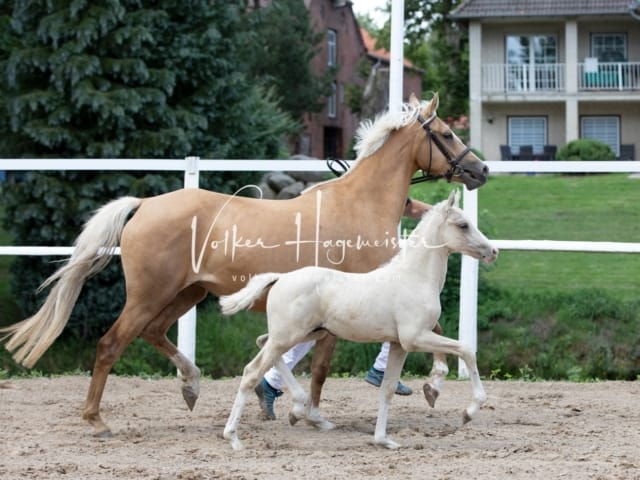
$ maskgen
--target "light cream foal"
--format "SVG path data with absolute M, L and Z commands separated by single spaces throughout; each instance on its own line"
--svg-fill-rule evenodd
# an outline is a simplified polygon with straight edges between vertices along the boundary
M 441 313 L 440 296 L 446 276 L 447 260 L 450 253 L 459 252 L 490 263 L 497 259 L 498 251 L 476 227 L 472 225 L 458 206 L 458 192 L 452 192 L 448 199 L 427 212 L 407 241 L 406 246 L 388 263 L 368 273 L 348 273 L 320 267 L 307 267 L 288 273 L 267 273 L 254 277 L 243 290 L 220 299 L 222 312 L 228 315 L 249 307 L 270 287 L 267 304 L 268 335 L 259 338 L 260 353 L 245 367 L 238 393 L 224 431 L 224 436 L 236 450 L 243 448 L 237 430 L 246 399 L 267 370 L 275 364 L 292 395 L 293 407 L 290 413 L 291 424 L 307 416 L 305 392 L 282 361 L 281 355 L 295 344 L 331 334 L 356 342 L 391 342 L 388 364 L 380 392 L 380 404 L 373 442 L 389 448 L 400 447 L 386 433 L 388 412 L 407 352 L 415 351 L 454 354 L 463 359 L 469 370 L 473 389 L 472 402 L 464 412 L 463 418 L 465 423 L 475 415 L 487 398 L 477 369 L 475 352 L 470 346 L 432 332 Z

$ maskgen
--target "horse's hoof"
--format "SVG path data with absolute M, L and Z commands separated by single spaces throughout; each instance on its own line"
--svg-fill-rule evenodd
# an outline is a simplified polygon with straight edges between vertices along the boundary
M 401 445 L 387 437 L 384 437 L 386 438 L 378 439 L 374 438 L 373 441 L 370 441 L 371 444 L 377 446 L 382 447 L 393 450 L 401 448 Z
M 336 425 L 329 421 L 323 418 L 308 418 L 308 416 L 305 420 L 307 424 L 316 428 L 322 431 L 329 431 L 335 429 Z
M 108 429 L 104 430 L 103 430 L 95 432 L 93 436 L 96 438 L 111 438 L 113 437 L 113 433 Z
M 198 398 L 198 396 L 194 391 L 192 387 L 183 387 L 182 390 L 182 394 L 185 401 L 190 411 L 192 411 Z
M 435 406 L 436 399 L 437 399 L 439 395 L 439 391 L 434 388 L 429 384 L 425 383 L 423 387 L 424 396 L 430 407 L 434 408 Z
M 472 419 L 471 417 L 466 410 L 463 413 L 463 425 L 464 425 L 471 421 Z
M 301 419 L 292 412 L 289 412 L 289 424 L 293 426 Z

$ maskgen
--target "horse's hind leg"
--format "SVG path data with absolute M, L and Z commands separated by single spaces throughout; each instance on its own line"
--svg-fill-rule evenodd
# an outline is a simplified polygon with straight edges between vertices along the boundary
M 335 428 L 334 424 L 324 419 L 320 413 L 319 406 L 322 388 L 326 380 L 331 363 L 331 359 L 334 353 L 337 340 L 335 335 L 329 333 L 323 338 L 318 340 L 316 344 L 311 366 L 311 387 L 310 400 L 306 417 L 307 422 L 323 430 L 329 430 Z
M 433 408 L 438 397 L 441 392 L 444 381 L 449 371 L 446 359 L 446 355 L 443 353 L 433 353 L 433 358 L 434 358 L 431 372 L 427 381 L 423 387 L 423 391 L 428 404 Z M 438 322 L 432 331 L 440 336 L 443 333 L 442 328 Z
M 194 363 L 181 353 L 171 341 L 167 338 L 166 333 L 179 317 L 188 311 L 191 307 L 204 299 L 207 294 L 207 290 L 198 285 L 192 285 L 179 292 L 172 302 L 163 309 L 158 316 L 150 322 L 139 335 L 172 362 L 180 372 L 182 381 L 182 391 L 183 397 L 189 409 L 192 410 L 199 395 L 199 385 L 200 371 Z
M 274 349 L 268 340 L 266 344 L 258 353 L 244 368 L 243 374 L 237 394 L 223 433 L 224 438 L 230 441 L 231 445 L 234 450 L 239 450 L 243 448 L 242 443 L 237 434 L 237 430 L 244 407 L 247 400 L 253 389 L 258 383 L 267 370 L 281 360 L 281 355 L 288 349 L 279 350 Z
M 100 403 L 108 375 L 112 367 L 125 349 L 142 330 L 151 318 L 156 314 L 150 305 L 140 303 L 135 306 L 128 300 L 119 318 L 98 342 L 95 363 L 82 417 L 94 427 L 96 436 L 107 436 L 111 434 L 109 427 L 102 421 L 99 411 Z

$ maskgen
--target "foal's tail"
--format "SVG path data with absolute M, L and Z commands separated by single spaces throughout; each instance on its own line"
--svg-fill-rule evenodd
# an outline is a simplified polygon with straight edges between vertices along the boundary
M 230 315 L 244 309 L 250 308 L 253 304 L 263 293 L 265 289 L 269 287 L 279 279 L 282 273 L 265 273 L 253 276 L 244 288 L 233 294 L 226 296 L 220 297 L 219 302 L 223 315 Z
M 109 261 L 118 243 L 128 215 L 141 204 L 142 199 L 131 197 L 122 197 L 103 206 L 89 219 L 75 243 L 75 250 L 65 265 L 60 268 L 41 284 L 39 291 L 55 283 L 40 310 L 31 317 L 13 325 L 0 329 L 0 333 L 8 334 L 1 338 L 11 337 L 6 346 L 10 352 L 14 352 L 13 359 L 29 368 L 35 364 L 60 334 L 67 323 L 84 283 L 88 278 L 103 269 Z

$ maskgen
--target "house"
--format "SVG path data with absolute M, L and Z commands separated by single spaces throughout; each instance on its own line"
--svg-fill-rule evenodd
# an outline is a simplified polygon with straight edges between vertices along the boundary
M 291 146 L 291 154 L 300 154 L 316 158 L 347 158 L 358 126 L 362 118 L 368 118 L 387 109 L 388 101 L 388 85 L 389 53 L 383 49 L 376 49 L 375 42 L 368 34 L 363 35 L 352 8 L 352 2 L 345 0 L 303 0 L 310 14 L 311 21 L 316 32 L 325 32 L 325 39 L 312 61 L 315 72 L 324 72 L 333 67 L 337 67 L 333 91 L 333 95 L 327 98 L 325 109 L 319 113 L 305 115 L 305 128 L 295 144 Z M 404 100 L 408 100 L 411 93 L 421 96 L 422 71 L 405 61 L 404 80 Z M 362 112 L 354 112 L 349 106 L 348 97 L 350 91 L 363 91 L 365 97 L 361 107 Z M 269 5 L 272 0 L 250 0 L 248 8 L 262 8 Z M 363 70 L 371 75 L 362 75 Z
M 376 49 L 374 40 L 358 24 L 350 1 L 340 0 L 305 0 L 315 31 L 326 32 L 326 41 L 313 61 L 314 69 L 321 72 L 333 66 L 338 67 L 332 96 L 327 99 L 327 105 L 323 112 L 316 114 L 308 114 L 305 119 L 305 130 L 293 152 L 317 158 L 347 158 L 358 126 L 362 118 L 368 118 L 387 109 L 388 103 L 388 75 L 390 54 L 385 49 Z M 403 85 L 403 99 L 408 100 L 410 94 L 415 93 L 419 98 L 421 94 L 422 71 L 416 68 L 409 62 L 405 62 Z M 347 102 L 348 92 L 353 85 L 362 89 L 364 96 L 360 113 L 352 111 Z M 363 68 L 370 71 L 368 78 L 361 73 Z
M 626 159 L 640 149 L 640 2 L 636 0 L 466 0 L 451 13 L 451 17 L 468 25 L 469 39 L 471 144 L 483 152 L 487 159 L 500 159 L 500 145 L 510 146 L 512 153 L 518 155 L 522 146 L 533 146 L 533 157 L 548 158 L 542 154 L 545 145 L 562 145 L 576 138 L 593 138 L 607 143 L 618 156 Z

